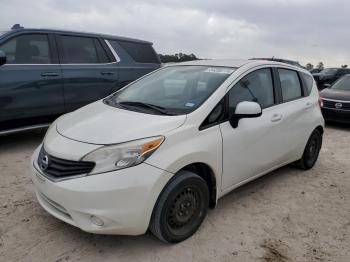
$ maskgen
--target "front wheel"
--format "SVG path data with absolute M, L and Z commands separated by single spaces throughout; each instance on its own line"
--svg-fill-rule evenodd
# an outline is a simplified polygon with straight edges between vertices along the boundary
M 201 224 L 206 215 L 207 210 L 209 203 L 209 193 L 207 184 L 201 177 L 189 171 L 180 171 L 169 183 L 163 191 L 160 196 L 153 212 L 150 227 L 151 232 L 158 238 L 164 242 L 170 243 L 174 243 L 182 241 L 188 238 L 194 234 Z
M 312 168 L 315 164 L 318 158 L 319 153 L 321 149 L 322 143 L 322 136 L 319 130 L 314 130 L 310 137 L 304 150 L 304 152 L 302 158 L 297 162 L 297 166 L 302 169 L 307 170 Z

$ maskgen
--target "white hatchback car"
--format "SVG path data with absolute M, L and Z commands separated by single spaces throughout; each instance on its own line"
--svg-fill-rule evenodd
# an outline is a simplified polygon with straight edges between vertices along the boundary
M 214 208 L 218 199 L 235 188 L 286 164 L 297 163 L 302 169 L 310 169 L 315 163 L 321 148 L 324 122 L 320 109 L 320 101 L 317 88 L 310 73 L 300 68 L 271 61 L 201 61 L 166 66 L 145 76 L 110 96 L 59 118 L 50 127 L 43 142 L 35 152 L 32 159 L 33 177 L 38 199 L 43 208 L 54 216 L 85 231 L 103 234 L 125 234 L 136 235 L 145 233 L 148 228 L 160 239 L 166 242 L 179 242 L 191 236 L 198 228 L 205 217 L 208 207 Z

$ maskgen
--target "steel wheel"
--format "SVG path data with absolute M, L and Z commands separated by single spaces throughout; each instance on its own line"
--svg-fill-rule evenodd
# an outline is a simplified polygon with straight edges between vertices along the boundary
M 196 222 L 201 216 L 200 212 L 203 205 L 200 192 L 198 188 L 192 186 L 190 187 L 186 187 L 177 194 L 172 204 L 167 213 L 167 225 L 170 231 L 175 235 L 181 235 L 187 232 Z
M 312 168 L 315 164 L 318 158 L 319 153 L 321 149 L 322 143 L 322 137 L 321 133 L 317 130 L 315 130 L 311 135 L 304 150 L 303 156 L 302 159 L 297 162 L 297 166 L 305 170 Z
M 164 242 L 169 242 L 173 243 L 182 241 L 194 234 L 201 224 L 205 217 L 209 202 L 209 193 L 207 184 L 200 176 L 188 171 L 181 171 L 170 181 L 161 194 L 154 209 L 150 225 L 150 229 L 154 235 Z

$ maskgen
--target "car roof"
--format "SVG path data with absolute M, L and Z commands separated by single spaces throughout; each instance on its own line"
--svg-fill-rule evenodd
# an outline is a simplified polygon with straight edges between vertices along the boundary
M 277 58 L 273 57 L 269 58 L 263 57 L 261 58 L 251 58 L 248 60 L 261 60 L 276 61 L 278 62 L 283 61 L 295 63 L 299 63 L 298 61 L 289 59 Z
M 68 30 L 61 29 L 43 28 L 22 28 L 18 29 L 13 29 L 6 32 L 5 35 L 10 34 L 14 32 L 39 32 L 46 33 L 50 32 L 53 33 L 66 34 L 70 34 L 86 36 L 97 37 L 101 37 L 106 39 L 123 41 L 134 42 L 153 45 L 152 44 L 154 43 L 148 41 L 132 38 L 121 36 L 114 35 L 110 34 L 96 33 L 80 31 Z
M 302 69 L 302 68 L 288 64 L 283 63 L 274 61 L 260 60 L 252 60 L 230 59 L 224 59 L 226 60 L 218 59 L 215 59 L 211 60 L 195 60 L 186 62 L 170 64 L 165 66 L 187 65 L 201 66 L 214 66 L 231 67 L 238 68 L 248 64 L 252 66 L 267 65 L 280 65 L 280 66 L 293 68 L 302 71 L 306 71 Z

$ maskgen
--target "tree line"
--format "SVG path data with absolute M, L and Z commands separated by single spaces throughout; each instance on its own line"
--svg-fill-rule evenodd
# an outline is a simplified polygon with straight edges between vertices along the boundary
M 316 69 L 323 70 L 325 67 L 323 62 L 320 62 L 315 66 L 312 64 L 311 63 L 307 63 L 305 67 L 306 67 L 306 69 L 310 71 L 314 69 Z M 340 68 L 346 68 L 349 66 L 345 64 L 340 66 L 342 67 Z
M 159 54 L 160 59 L 162 63 L 181 62 L 196 60 L 199 60 L 199 58 L 197 58 L 195 54 L 191 53 L 192 54 L 177 53 L 173 55 L 167 55 Z

